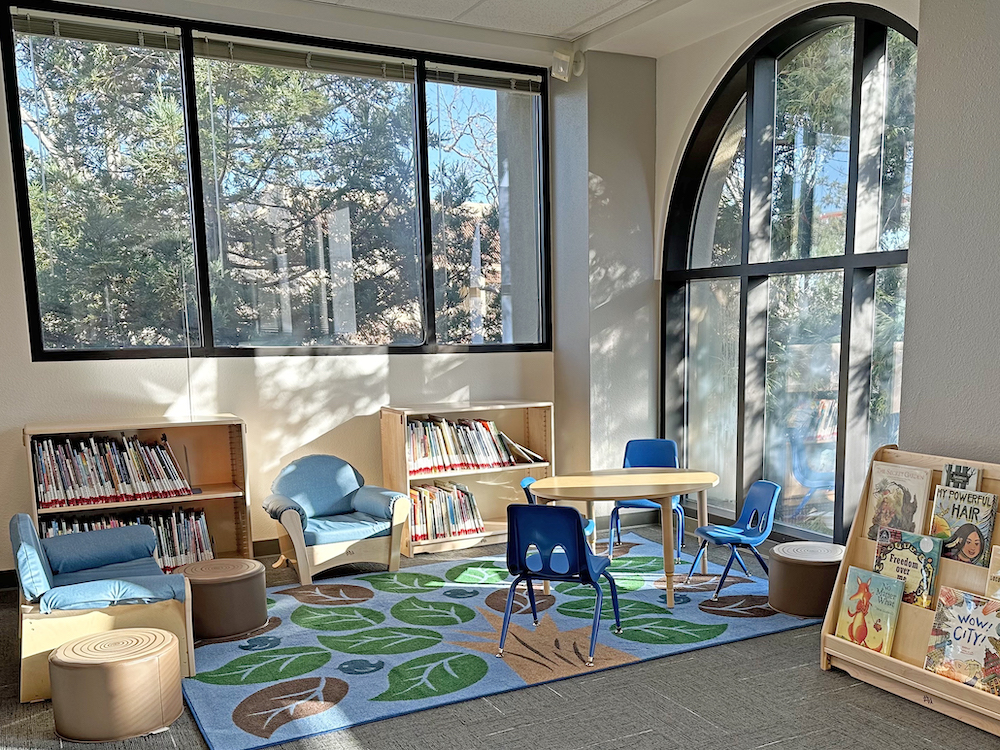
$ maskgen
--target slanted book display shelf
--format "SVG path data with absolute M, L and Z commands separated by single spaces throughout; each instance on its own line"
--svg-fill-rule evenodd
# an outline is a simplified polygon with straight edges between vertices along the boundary
M 865 524 L 872 472 L 870 467 L 839 571 L 838 578 L 824 622 L 821 640 L 821 665 L 823 669 L 840 668 L 858 679 L 1000 736 L 1000 697 L 923 669 L 936 610 L 901 602 L 890 654 L 878 653 L 835 636 L 849 566 L 871 571 L 875 557 L 876 541 L 868 539 Z M 877 450 L 872 460 L 932 470 L 930 498 L 934 487 L 941 483 L 941 470 L 945 464 L 963 464 L 982 467 L 981 492 L 1000 494 L 1000 466 L 941 456 L 901 451 L 893 446 L 885 446 Z M 934 583 L 935 605 L 941 585 L 981 595 L 987 583 L 988 568 L 942 557 Z M 1000 522 L 994 526 L 992 545 L 1000 545 Z
M 411 487 L 441 483 L 461 484 L 472 494 L 484 523 L 486 531 L 435 539 L 412 540 L 409 520 L 403 535 L 401 552 L 409 557 L 421 552 L 436 552 L 469 548 L 484 544 L 505 543 L 507 538 L 506 508 L 508 504 L 526 502 L 519 482 L 525 477 L 544 478 L 553 474 L 552 458 L 554 451 L 552 423 L 552 404 L 548 402 L 507 402 L 396 406 L 382 407 L 380 416 L 382 447 L 383 485 L 387 488 L 409 495 Z M 435 420 L 439 418 L 461 424 L 480 420 L 494 423 L 497 431 L 542 459 L 529 461 L 513 451 L 518 464 L 484 468 L 432 469 L 412 465 L 409 422 Z
M 215 557 L 252 557 L 252 548 L 246 470 L 245 423 L 231 413 L 189 419 L 156 418 L 85 423 L 35 423 L 24 426 L 23 436 L 32 488 L 32 515 L 41 536 L 45 536 L 45 527 L 64 519 L 70 525 L 74 519 L 85 521 L 103 516 L 132 516 L 138 513 L 153 513 L 161 511 L 203 509 Z M 50 440 L 56 445 L 69 441 L 74 446 L 94 440 L 98 446 L 105 440 L 119 443 L 136 438 L 142 444 L 158 443 L 163 435 L 193 494 L 104 501 L 91 500 L 77 504 L 52 506 L 40 497 L 40 489 L 46 483 L 38 476 L 35 444 Z

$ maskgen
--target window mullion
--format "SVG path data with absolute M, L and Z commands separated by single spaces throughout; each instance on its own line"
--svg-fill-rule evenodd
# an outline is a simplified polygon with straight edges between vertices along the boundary
M 189 196 L 192 220 L 192 230 L 195 253 L 197 293 L 201 333 L 201 346 L 206 353 L 214 350 L 214 334 L 212 326 L 211 296 L 207 242 L 207 230 L 201 157 L 199 125 L 197 107 L 197 93 L 192 33 L 189 27 L 181 30 L 181 83 L 184 113 L 184 125 L 189 177 Z
M 417 151 L 416 162 L 418 181 L 418 195 L 420 203 L 420 214 L 423 278 L 423 317 L 424 345 L 432 345 L 437 343 L 432 224 L 428 135 L 427 100 L 426 94 L 427 78 L 426 59 L 420 58 L 417 63 L 416 76 L 415 116 L 417 128 L 416 139 Z
M 881 216 L 883 141 L 885 130 L 887 73 L 886 68 L 887 46 L 887 31 L 885 26 L 868 21 L 859 21 L 856 45 L 854 86 L 852 108 L 851 153 L 847 231 L 848 252 L 869 253 L 878 251 Z
M 768 261 L 771 251 L 771 212 L 774 148 L 774 132 L 777 62 L 772 56 L 755 59 L 750 67 L 750 78 L 748 87 L 746 166 L 744 185 L 744 228 L 741 252 L 743 264 Z

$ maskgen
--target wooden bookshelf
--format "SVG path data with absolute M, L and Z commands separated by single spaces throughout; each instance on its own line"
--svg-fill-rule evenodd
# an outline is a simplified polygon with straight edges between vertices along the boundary
M 185 419 L 166 417 L 81 423 L 35 423 L 24 425 L 23 437 L 32 491 L 32 514 L 37 526 L 40 519 L 64 516 L 81 516 L 94 513 L 110 514 L 140 510 L 166 510 L 199 507 L 204 509 L 215 556 L 220 557 L 252 557 L 252 548 L 246 468 L 246 429 L 244 421 L 230 413 Z M 123 434 L 147 442 L 154 442 L 164 433 L 195 494 L 173 497 L 40 508 L 36 490 L 31 442 L 36 438 L 84 440 L 90 437 L 120 439 Z
M 863 681 L 994 734 L 1000 737 L 1000 697 L 923 669 L 935 611 L 901 602 L 891 654 L 878 654 L 835 635 L 847 573 L 851 565 L 870 571 L 874 563 L 876 542 L 867 538 L 864 524 L 871 480 L 870 466 L 829 607 L 823 625 L 821 640 L 821 667 L 825 670 L 836 667 Z M 876 451 L 873 461 L 932 469 L 930 502 L 933 502 L 933 488 L 940 483 L 941 469 L 948 462 L 982 467 L 981 491 L 1000 494 L 1000 466 L 962 459 L 902 451 L 893 446 L 884 446 Z M 935 592 L 943 585 L 981 595 L 984 591 L 988 573 L 987 568 L 942 558 L 935 580 Z M 991 545 L 1000 545 L 1000 522 L 994 526 Z
M 468 487 L 474 496 L 487 530 L 483 533 L 433 540 L 411 541 L 409 523 L 404 530 L 401 552 L 409 557 L 422 552 L 437 552 L 464 549 L 485 544 L 505 543 L 507 538 L 506 508 L 509 503 L 525 503 L 525 498 L 519 482 L 525 477 L 545 478 L 553 474 L 554 438 L 552 424 L 552 406 L 550 402 L 513 401 L 496 403 L 432 404 L 382 407 L 380 417 L 382 448 L 383 482 L 385 487 L 408 495 L 410 485 L 430 484 L 439 479 L 457 480 Z M 541 462 L 523 463 L 512 466 L 439 471 L 411 474 L 407 461 L 407 421 L 411 418 L 421 418 L 429 415 L 440 416 L 450 420 L 467 419 L 493 420 L 499 429 L 512 440 L 547 459 Z

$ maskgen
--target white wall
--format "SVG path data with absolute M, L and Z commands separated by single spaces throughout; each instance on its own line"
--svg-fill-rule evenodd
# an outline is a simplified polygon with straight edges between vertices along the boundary
M 274 523 L 259 507 L 277 470 L 295 456 L 314 451 L 336 453 L 354 464 L 372 484 L 382 481 L 378 413 L 381 405 L 461 400 L 553 399 L 553 357 L 551 353 L 499 354 L 231 358 L 191 361 L 190 392 L 195 413 L 232 412 L 247 421 L 253 536 L 257 540 L 275 537 Z M 8 227 L 0 244 L 0 348 L 0 519 L 30 509 L 29 476 L 20 433 L 25 422 L 46 421 L 82 422 L 114 415 L 123 418 L 189 413 L 188 361 L 180 360 L 133 360 L 51 363 L 31 363 L 16 218 L 6 111 L 0 126 L 0 225 Z M 153 0 L 132 7 L 225 22 L 251 24 L 340 38 L 350 38 L 543 65 L 552 60 L 541 41 L 516 35 L 475 34 L 463 39 L 453 26 L 411 23 L 421 34 L 406 31 L 401 23 L 383 30 L 342 21 L 362 18 L 324 4 L 282 0 L 269 4 L 269 13 L 241 9 L 239 0 L 219 5 Z M 0 570 L 14 567 L 9 544 L 0 544 Z
M 807 8 L 822 4 L 815 2 L 794 2 L 657 59 L 656 81 L 657 87 L 656 103 L 657 145 L 655 193 L 657 197 L 656 214 L 655 262 L 658 274 L 662 261 L 662 241 L 670 195 L 681 158 L 696 122 L 714 90 L 742 53 L 767 31 L 783 20 Z M 883 0 L 873 4 L 891 11 L 916 27 L 919 0 Z
M 996 206 L 1000 188 L 1000 78 L 996 69 L 1000 50 L 1000 5 L 992 0 L 921 0 L 915 132 L 914 177 L 899 445 L 905 449 L 1000 463 L 1000 330 L 995 300 L 1000 283 L 1000 215 Z

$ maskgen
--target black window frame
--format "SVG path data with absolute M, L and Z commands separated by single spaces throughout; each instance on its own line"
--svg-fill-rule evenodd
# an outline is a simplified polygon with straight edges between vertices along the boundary
M 201 346 L 137 347 L 118 349 L 45 349 L 43 337 L 23 140 L 20 117 L 13 15 L 10 10 L 0 42 L 14 178 L 15 197 L 32 362 L 90 360 L 231 357 L 520 352 L 552 352 L 550 158 L 548 69 L 515 63 L 327 38 L 269 29 L 49 0 L 32 0 L 16 5 L 18 11 L 56 13 L 90 19 L 180 28 L 180 58 L 190 194 Z M 418 239 L 422 268 L 422 343 L 402 345 L 217 347 L 214 343 L 209 284 L 203 181 L 199 163 L 199 131 L 191 125 L 197 121 L 193 41 L 193 31 L 285 44 L 303 45 L 347 52 L 416 59 L 415 108 L 416 186 L 419 218 Z M 539 132 L 540 225 L 539 270 L 539 342 L 533 343 L 443 344 L 435 342 L 436 315 L 432 248 L 426 88 L 428 63 L 476 68 L 491 72 L 536 76 L 540 77 Z
M 917 44 L 917 29 L 888 10 L 858 3 L 834 3 L 810 8 L 779 23 L 746 49 L 718 84 L 698 118 L 685 147 L 673 185 L 664 233 L 660 317 L 660 384 L 659 435 L 677 439 L 684 461 L 688 455 L 688 404 L 686 363 L 688 354 L 689 282 L 717 278 L 735 279 L 740 285 L 736 447 L 736 518 L 741 513 L 744 496 L 754 481 L 763 478 L 765 455 L 764 405 L 763 400 L 766 367 L 767 279 L 776 275 L 841 270 L 844 275 L 838 402 L 833 541 L 843 544 L 849 532 L 857 498 L 845 503 L 845 487 L 861 487 L 868 467 L 867 443 L 848 436 L 848 423 L 867 427 L 872 347 L 871 324 L 859 313 L 874 300 L 876 270 L 907 265 L 908 249 L 855 253 L 863 76 L 884 52 L 889 28 Z M 774 88 L 777 59 L 811 37 L 847 21 L 855 24 L 851 101 L 850 140 L 845 252 L 841 255 L 753 262 L 751 226 L 755 220 L 770 222 L 770 176 L 773 169 L 772 127 L 774 122 Z M 747 116 L 742 244 L 738 264 L 689 269 L 691 244 L 703 182 L 726 124 L 745 97 Z M 827 536 L 775 522 L 777 538 L 829 540 Z M 749 193 L 765 179 L 769 197 L 755 212 Z M 863 384 L 849 374 L 867 362 L 868 380 Z M 732 516 L 720 510 L 712 519 L 727 522 Z

